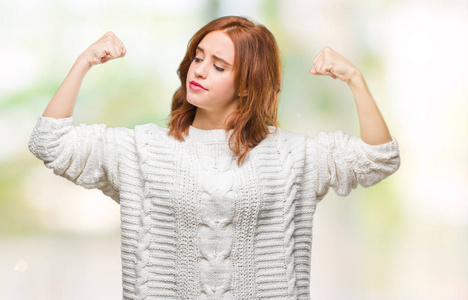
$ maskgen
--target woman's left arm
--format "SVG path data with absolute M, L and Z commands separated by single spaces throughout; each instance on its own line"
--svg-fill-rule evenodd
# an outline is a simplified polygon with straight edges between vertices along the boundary
M 347 83 L 351 89 L 356 103 L 360 126 L 360 135 L 362 140 L 369 145 L 380 145 L 392 141 L 391 136 L 384 120 L 374 100 L 360 71 L 350 62 L 330 47 L 325 47 L 317 56 L 314 60 L 314 67 L 310 71 L 311 74 L 318 75 L 328 75 L 335 79 L 337 78 Z

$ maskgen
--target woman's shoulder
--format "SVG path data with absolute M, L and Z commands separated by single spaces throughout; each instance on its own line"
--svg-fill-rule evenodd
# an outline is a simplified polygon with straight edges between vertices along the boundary
M 278 127 L 272 126 L 268 126 L 270 133 L 262 142 L 252 150 L 254 154 L 257 154 L 261 156 L 270 155 L 282 159 L 285 164 L 287 160 L 292 159 L 299 164 L 303 161 L 307 142 L 307 136 L 304 134 L 284 129 L 279 126 Z
M 292 131 L 286 130 L 280 127 L 270 126 L 267 127 L 270 129 L 270 133 L 272 137 L 280 138 L 288 140 L 297 139 L 301 140 L 308 136 L 305 134 Z
M 306 141 L 307 135 L 283 129 L 280 127 L 272 126 L 268 126 L 270 132 L 264 140 L 259 144 L 260 148 L 265 147 L 273 147 L 277 148 L 279 152 L 283 151 L 290 152 L 294 148 L 304 148 Z
M 135 133 L 143 134 L 162 135 L 167 135 L 167 133 L 169 129 L 160 125 L 156 123 L 149 122 L 149 123 L 135 125 Z
M 181 143 L 176 138 L 168 134 L 170 129 L 166 127 L 160 125 L 156 123 L 149 122 L 144 124 L 135 125 L 135 138 L 141 141 L 145 141 L 152 140 L 158 143 L 162 143 L 168 145 L 173 145 L 173 143 Z

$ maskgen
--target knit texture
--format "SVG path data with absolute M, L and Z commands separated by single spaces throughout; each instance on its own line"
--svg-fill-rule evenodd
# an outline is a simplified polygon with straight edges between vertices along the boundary
M 304 134 L 289 132 L 269 126 L 270 134 L 250 151 L 244 164 L 240 168 L 227 142 L 231 132 L 222 129 L 204 130 L 191 126 L 183 143 L 167 135 L 168 129 L 153 123 L 138 125 L 133 129 L 122 127 L 109 128 L 105 124 L 73 125 L 73 117 L 58 119 L 39 116 L 29 141 L 29 150 L 56 174 L 88 189 L 96 188 L 120 204 L 123 299 L 297 299 L 310 300 L 310 270 L 313 218 L 317 204 L 322 200 L 331 188 L 340 196 L 346 196 L 359 185 L 366 187 L 373 186 L 397 171 L 400 165 L 399 147 L 396 139 L 381 145 L 367 145 L 360 137 L 347 135 L 342 129 L 332 132 L 320 131 L 313 139 Z

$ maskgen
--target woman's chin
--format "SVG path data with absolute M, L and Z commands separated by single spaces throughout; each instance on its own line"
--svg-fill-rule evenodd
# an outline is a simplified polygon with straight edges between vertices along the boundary
M 201 97 L 201 95 L 191 94 L 189 91 L 186 98 L 189 103 L 196 106 L 202 106 L 202 107 L 207 105 L 207 103 L 205 97 Z
M 189 97 L 187 97 L 187 102 L 197 107 L 203 106 L 203 103 L 199 101 L 193 99 Z

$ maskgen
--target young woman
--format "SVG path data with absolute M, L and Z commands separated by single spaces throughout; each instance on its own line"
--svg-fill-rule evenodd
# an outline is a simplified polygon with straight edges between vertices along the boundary
M 278 129 L 277 114 L 282 71 L 278 47 L 272 34 L 263 25 L 257 25 L 243 17 L 228 16 L 211 21 L 193 36 L 178 70 L 181 85 L 174 95 L 168 129 L 153 123 L 138 125 L 133 129 L 123 127 L 109 128 L 104 124 L 73 124 L 72 112 L 82 78 L 92 66 L 126 55 L 124 44 L 110 31 L 80 55 L 74 66 L 38 121 L 29 141 L 29 150 L 56 174 L 86 188 L 97 188 L 121 205 L 123 299 L 309 299 L 310 260 L 312 237 L 312 223 L 317 203 L 326 195 L 330 187 L 340 196 L 346 196 L 359 184 L 364 187 L 375 185 L 395 172 L 401 166 L 397 140 L 391 136 L 358 70 L 347 60 L 327 46 L 315 59 L 311 74 L 332 76 L 348 83 L 356 101 L 361 129 L 361 137 L 347 135 L 342 129 L 332 132 L 320 131 L 314 138 Z

